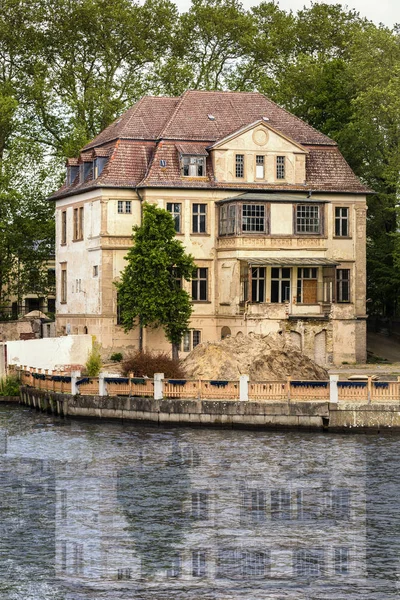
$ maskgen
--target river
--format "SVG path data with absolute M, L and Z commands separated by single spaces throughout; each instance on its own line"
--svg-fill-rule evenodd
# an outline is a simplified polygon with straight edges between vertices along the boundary
M 294 431 L 246 431 L 214 429 L 165 428 L 57 419 L 21 406 L 0 406 L 0 492 L 1 526 L 0 600 L 82 600 L 86 599 L 195 600 L 325 600 L 387 600 L 400 597 L 400 435 L 340 435 Z

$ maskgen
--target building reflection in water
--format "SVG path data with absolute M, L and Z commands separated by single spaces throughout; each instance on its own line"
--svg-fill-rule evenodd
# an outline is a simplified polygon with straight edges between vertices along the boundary
M 121 599 L 178 600 L 273 600 L 386 600 L 399 597 L 399 516 L 400 478 L 397 437 L 326 435 L 291 432 L 251 432 L 222 430 L 156 429 L 76 422 L 59 422 L 31 412 L 11 415 L 12 426 L 1 427 L 4 416 L 0 413 L 0 492 L 1 526 L 0 600 L 116 600 Z
M 56 577 L 72 589 L 70 598 L 83 598 L 94 590 L 108 598 L 116 597 L 183 598 L 199 597 L 224 599 L 249 598 L 333 598 L 332 593 L 361 590 L 366 578 L 366 481 L 364 444 L 361 439 L 346 437 L 303 436 L 299 434 L 257 434 L 176 430 L 168 436 L 152 432 L 134 437 L 121 456 L 107 457 L 93 451 L 93 460 L 58 464 L 56 481 Z

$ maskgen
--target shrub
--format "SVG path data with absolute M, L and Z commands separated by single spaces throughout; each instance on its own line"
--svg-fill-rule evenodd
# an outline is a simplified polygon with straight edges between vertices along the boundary
M 114 353 L 110 356 L 110 360 L 114 362 L 121 362 L 123 358 L 123 354 L 119 352 L 115 353 Z
M 12 375 L 10 375 L 0 379 L 0 396 L 18 396 L 19 394 L 20 383 L 17 377 Z
M 132 373 L 136 376 L 140 377 L 145 376 L 152 378 L 155 373 L 164 373 L 166 378 L 179 379 L 185 378 L 185 375 L 179 360 L 173 360 L 170 356 L 165 353 L 139 352 L 139 351 L 131 355 L 127 356 L 121 365 L 121 373 L 126 376 Z
M 94 343 L 91 351 L 89 352 L 88 359 L 85 366 L 86 368 L 86 372 L 89 377 L 97 377 L 100 373 L 102 365 L 102 360 L 100 352 L 99 345 Z

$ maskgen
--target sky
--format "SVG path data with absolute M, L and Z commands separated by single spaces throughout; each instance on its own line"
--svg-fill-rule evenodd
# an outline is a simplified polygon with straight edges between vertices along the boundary
M 342 6 L 356 10 L 363 17 L 365 17 L 377 24 L 382 23 L 390 28 L 396 23 L 400 23 L 400 4 L 399 0 L 348 0 L 348 2 L 341 2 Z M 276 3 L 283 9 L 287 11 L 291 10 L 296 12 L 305 6 L 308 7 L 312 4 L 310 0 L 276 0 Z M 190 0 L 174 0 L 180 11 L 185 11 L 189 9 L 190 5 Z M 260 3 L 259 1 L 249 0 L 241 0 L 244 7 L 249 8 Z M 341 0 L 324 0 L 328 4 L 338 4 Z

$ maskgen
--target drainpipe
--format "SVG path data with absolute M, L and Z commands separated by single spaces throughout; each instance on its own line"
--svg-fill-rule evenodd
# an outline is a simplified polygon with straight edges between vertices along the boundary
M 136 186 L 135 190 L 140 201 L 140 225 L 142 224 L 143 220 L 143 198 L 140 193 L 138 187 Z M 143 352 L 143 328 L 141 324 L 139 326 L 139 352 Z M 139 320 L 140 322 L 140 318 L 139 316 Z

